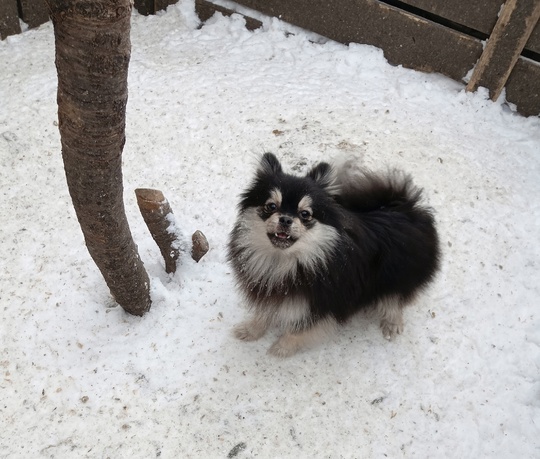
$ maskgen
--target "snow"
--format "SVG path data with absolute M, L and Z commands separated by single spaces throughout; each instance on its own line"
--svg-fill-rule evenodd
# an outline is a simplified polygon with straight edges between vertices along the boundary
M 341 458 L 417 457 L 422 458 L 531 458 L 540 456 L 540 323 L 537 304 L 540 293 L 540 119 L 517 116 L 503 101 L 489 102 L 486 91 L 466 93 L 463 85 L 445 78 L 387 65 L 381 50 L 365 45 L 345 46 L 319 38 L 267 17 L 261 30 L 247 32 L 240 16 L 215 16 L 199 29 L 192 0 L 185 0 L 154 17 L 133 16 L 124 174 L 126 213 L 151 281 L 153 308 L 144 318 L 130 317 L 117 307 L 85 247 L 65 183 L 57 124 L 53 29 L 50 23 L 0 42 L 0 190 L 0 312 L 0 456 L 12 458 L 195 458 Z M 352 155 L 373 169 L 397 166 L 411 173 L 435 209 L 444 252 L 443 268 L 430 290 L 405 312 L 405 332 L 392 342 L 385 341 L 374 319 L 360 315 L 327 343 L 282 361 L 265 354 L 275 334 L 254 343 L 238 343 L 229 331 L 246 314 L 225 258 L 226 239 L 235 219 L 238 195 L 249 181 L 258 156 L 265 151 L 276 152 L 288 170 L 304 172 L 312 162 Z M 175 275 L 169 276 L 137 208 L 133 189 L 150 186 L 164 191 L 184 235 L 203 230 L 212 249 L 197 265 L 186 255 Z

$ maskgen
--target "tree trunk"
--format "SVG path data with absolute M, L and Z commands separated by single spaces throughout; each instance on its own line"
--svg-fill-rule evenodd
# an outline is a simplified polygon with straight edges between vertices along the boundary
M 127 101 L 127 78 L 131 47 L 130 40 L 131 0 L 46 0 L 54 26 L 58 80 L 58 113 L 64 165 L 70 195 L 90 254 L 104 277 L 114 299 L 128 312 L 135 315 L 143 315 L 150 307 L 149 280 L 131 234 L 124 210 L 121 160 L 125 137 L 125 113 Z

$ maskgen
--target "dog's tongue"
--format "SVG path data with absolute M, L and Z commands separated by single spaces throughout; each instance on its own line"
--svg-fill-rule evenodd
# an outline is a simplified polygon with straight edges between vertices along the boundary
M 285 233 L 283 232 L 280 232 L 276 233 L 277 238 L 285 239 L 289 236 Z

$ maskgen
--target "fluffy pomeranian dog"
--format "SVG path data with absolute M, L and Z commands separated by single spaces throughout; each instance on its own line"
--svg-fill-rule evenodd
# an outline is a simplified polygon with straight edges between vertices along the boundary
M 234 334 L 238 339 L 246 341 L 258 340 L 272 326 L 279 326 L 284 332 L 269 349 L 269 353 L 283 358 L 315 344 L 334 332 L 336 328 L 360 310 L 371 308 L 379 314 L 383 336 L 390 339 L 403 331 L 402 311 L 433 278 L 439 266 L 439 244 L 432 211 L 420 204 L 422 190 L 414 186 L 409 175 L 396 171 L 380 174 L 353 168 L 349 162 L 336 171 L 326 162 L 317 163 L 303 178 L 285 173 L 275 155 L 266 152 L 261 160 L 251 185 L 241 196 L 237 221 L 230 235 L 227 254 L 237 281 L 250 306 L 252 317 L 235 327 Z

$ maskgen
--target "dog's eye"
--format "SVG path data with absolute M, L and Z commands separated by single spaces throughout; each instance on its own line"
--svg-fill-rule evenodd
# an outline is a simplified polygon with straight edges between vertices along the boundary
M 277 209 L 277 205 L 275 204 L 276 203 L 270 202 L 265 205 L 265 210 L 268 212 L 272 213 L 276 211 Z
M 305 210 L 302 211 L 298 213 L 303 220 L 308 221 L 311 219 L 312 215 L 309 211 Z

